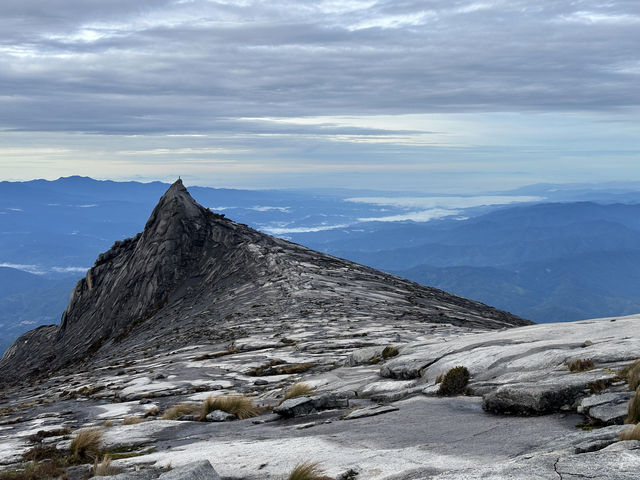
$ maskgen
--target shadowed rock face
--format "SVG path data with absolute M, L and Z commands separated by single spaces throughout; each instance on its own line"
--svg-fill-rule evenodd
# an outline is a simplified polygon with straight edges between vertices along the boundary
M 0 381 L 11 381 L 29 374 L 36 375 L 80 359 L 90 363 L 109 357 L 125 358 L 153 344 L 156 350 L 169 350 L 196 342 L 214 343 L 234 339 L 234 319 L 253 319 L 256 330 L 266 322 L 280 322 L 285 332 L 289 323 L 307 321 L 310 328 L 321 329 L 336 322 L 403 321 L 444 324 L 481 330 L 526 325 L 530 322 L 487 306 L 426 287 L 362 266 L 313 251 L 292 243 L 271 237 L 215 214 L 196 203 L 179 180 L 165 193 L 152 213 L 143 232 L 132 238 L 116 242 L 110 250 L 100 255 L 84 279 L 76 285 L 60 325 L 41 327 L 22 336 L 8 349 L 0 362 Z

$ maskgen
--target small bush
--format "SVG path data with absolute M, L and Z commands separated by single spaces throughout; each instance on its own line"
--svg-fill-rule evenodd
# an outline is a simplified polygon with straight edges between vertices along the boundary
M 320 468 L 318 463 L 310 462 L 298 463 L 290 473 L 287 480 L 325 480 L 330 477 L 325 476 L 323 470 Z
M 64 451 L 58 450 L 55 446 L 51 445 L 37 445 L 25 452 L 22 456 L 23 460 L 28 461 L 32 461 L 36 462 L 44 460 L 61 460 L 64 455 Z
M 179 404 L 168 409 L 163 413 L 162 419 L 167 420 L 175 420 L 183 416 L 188 415 L 196 415 L 200 413 L 200 407 L 197 405 L 183 403 L 185 404 Z
M 595 368 L 594 362 L 590 359 L 574 359 L 570 361 L 565 362 L 569 370 L 573 373 L 583 372 L 591 370 Z
M 627 429 L 623 431 L 619 434 L 618 438 L 623 441 L 632 440 L 640 440 L 640 424 L 638 424 L 631 428 Z
M 70 446 L 72 462 L 94 461 L 98 457 L 101 451 L 102 437 L 102 431 L 96 428 L 87 428 L 78 431 Z
M 294 384 L 285 391 L 284 400 L 288 400 L 289 399 L 307 395 L 311 395 L 315 393 L 315 388 L 308 384 L 303 382 Z
M 439 389 L 438 394 L 444 396 L 451 396 L 464 394 L 470 378 L 469 370 L 463 366 L 456 366 L 447 372 L 442 379 Z
M 96 457 L 93 469 L 93 476 L 105 476 L 116 475 L 119 471 L 110 465 L 112 460 L 110 456 L 105 455 L 99 464 Z
M 105 421 L 103 425 L 105 426 L 103 427 L 109 427 L 113 426 L 113 422 L 112 420 L 108 420 L 106 421 Z
M 145 421 L 143 418 L 132 416 L 128 416 L 130 417 L 125 417 L 122 422 L 123 425 L 130 425 L 137 424 L 141 423 Z
M 627 424 L 635 424 L 640 422 L 640 388 L 638 388 L 635 393 L 634 397 L 630 400 L 628 408 L 628 415 L 624 422 Z
M 242 395 L 223 395 L 218 397 L 209 396 L 202 405 L 202 410 L 199 418 L 203 421 L 208 414 L 215 410 L 220 410 L 237 416 L 240 420 L 258 416 L 262 410 L 255 405 L 254 401 L 250 398 Z

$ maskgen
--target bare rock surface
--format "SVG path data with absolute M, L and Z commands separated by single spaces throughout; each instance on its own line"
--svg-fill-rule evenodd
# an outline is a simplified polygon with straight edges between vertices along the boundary
M 45 445 L 64 455 L 80 428 L 94 428 L 101 432 L 100 453 L 114 456 L 112 467 L 122 471 L 118 480 L 183 478 L 170 476 L 190 471 L 188 478 L 282 480 L 301 461 L 318 461 L 328 477 L 371 480 L 432 479 L 635 479 L 640 465 L 639 442 L 619 442 L 619 412 L 632 396 L 618 372 L 638 357 L 640 316 L 590 320 L 568 324 L 533 325 L 494 309 L 266 236 L 207 211 L 191 200 L 181 184 L 173 185 L 139 237 L 119 243 L 101 257 L 75 291 L 62 326 L 44 327 L 21 337 L 2 360 L 0 373 L 5 381 L 0 395 L 0 468 L 24 469 L 23 454 Z M 236 421 L 200 421 L 203 403 L 210 396 L 242 396 L 254 402 L 257 416 Z M 438 397 L 438 377 L 460 364 L 472 374 L 464 396 Z M 311 394 L 282 402 L 285 394 L 296 383 L 305 383 Z M 593 361 L 591 370 L 572 373 L 566 364 L 577 359 Z M 182 421 L 161 418 L 172 407 L 186 404 Z M 391 344 L 394 357 L 382 355 Z M 107 307 L 120 301 L 110 317 Z M 140 307 L 133 305 L 133 296 L 140 297 Z

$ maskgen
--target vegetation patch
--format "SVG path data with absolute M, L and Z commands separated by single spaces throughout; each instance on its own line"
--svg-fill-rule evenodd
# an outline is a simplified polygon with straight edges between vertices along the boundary
M 284 397 L 283 401 L 289 399 L 307 395 L 311 395 L 315 393 L 315 388 L 308 384 L 309 383 L 300 382 L 294 384 L 285 391 Z
M 102 436 L 102 431 L 96 428 L 80 429 L 73 439 L 70 446 L 71 460 L 75 463 L 93 462 L 101 454 Z
M 590 359 L 574 359 L 569 361 L 565 362 L 569 370 L 573 373 L 577 373 L 591 370 L 595 368 L 594 362 Z
M 392 345 L 389 345 L 384 348 L 381 354 L 383 359 L 385 360 L 396 356 L 400 353 L 399 352 L 398 348 Z
M 164 412 L 162 419 L 167 420 L 176 420 L 181 417 L 187 415 L 198 415 L 201 409 L 198 405 L 183 403 L 171 407 Z
M 48 461 L 43 463 L 36 462 L 32 462 L 20 469 L 11 470 L 7 470 L 0 472 L 0 480 L 50 480 L 63 478 L 64 472 L 57 462 Z
M 628 414 L 625 420 L 625 424 L 636 424 L 640 422 L 640 388 L 638 388 L 635 393 L 634 397 L 630 400 L 628 408 Z
M 470 378 L 470 374 L 467 368 L 463 366 L 456 366 L 448 371 L 443 377 L 437 394 L 444 396 L 449 396 L 460 395 L 465 393 Z
M 296 465 L 287 478 L 287 480 L 332 480 L 325 475 L 323 471 L 320 467 L 318 463 L 312 462 L 303 462 Z
M 628 383 L 630 390 L 636 390 L 640 384 L 640 358 L 631 364 L 626 367 L 621 371 L 619 375 Z
M 64 427 L 66 428 L 61 428 L 53 430 L 41 430 L 34 434 L 28 436 L 27 438 L 30 442 L 37 443 L 41 443 L 44 438 L 67 435 L 71 433 L 71 429 Z
M 111 466 L 112 459 L 109 455 L 105 455 L 101 462 L 95 461 L 92 471 L 94 476 L 105 476 L 116 475 L 119 471 L 119 470 Z
M 145 421 L 142 417 L 128 416 L 130 417 L 125 417 L 122 422 L 123 425 L 129 425 L 138 424 L 143 422 Z
M 625 430 L 620 433 L 618 438 L 623 441 L 634 440 L 640 440 L 640 424 L 638 424 L 633 427 Z
M 261 407 L 256 406 L 253 400 L 249 397 L 241 395 L 223 395 L 218 397 L 209 396 L 202 405 L 202 409 L 200 415 L 200 420 L 204 420 L 208 414 L 216 410 L 220 410 L 234 415 L 241 420 L 258 416 L 262 411 Z

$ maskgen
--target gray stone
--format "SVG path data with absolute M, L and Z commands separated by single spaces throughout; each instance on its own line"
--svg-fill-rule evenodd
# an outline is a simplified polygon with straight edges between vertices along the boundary
M 198 419 L 198 417 L 194 415 L 183 415 L 176 419 L 179 421 L 197 421 Z
M 157 480 L 220 480 L 220 477 L 208 460 L 204 460 L 177 467 L 170 471 L 164 473 L 159 476 Z
M 262 379 L 257 379 L 259 380 L 254 381 L 254 385 L 258 386 L 262 386 L 267 385 L 270 383 L 266 380 Z
M 374 406 L 354 410 L 347 415 L 342 418 L 344 420 L 349 420 L 367 417 L 383 414 L 391 412 L 398 411 L 400 408 L 393 406 Z
M 526 415 L 537 415 L 560 411 L 565 405 L 572 405 L 583 392 L 585 386 L 584 382 L 575 382 L 567 384 L 560 379 L 557 383 L 541 384 L 515 384 L 502 386 L 483 396 L 483 407 L 487 412 Z
M 91 467 L 88 465 L 81 465 L 77 466 L 71 466 L 66 469 L 66 480 L 84 480 L 88 479 L 92 476 L 91 473 Z
M 596 406 L 589 409 L 588 416 L 599 424 L 610 425 L 622 425 L 628 413 L 628 405 L 625 403 L 612 403 L 614 402 Z
M 323 395 L 303 396 L 286 400 L 281 404 L 273 409 L 273 412 L 284 417 L 297 417 L 309 414 L 319 410 L 322 410 L 348 407 L 349 403 L 349 399 L 333 394 L 321 394 Z
M 236 415 L 226 412 L 219 410 L 215 410 L 206 415 L 206 420 L 210 422 L 222 422 L 235 420 L 237 419 Z
M 367 364 L 376 363 L 381 359 L 382 352 L 386 346 L 374 346 L 359 349 L 352 352 L 347 358 L 346 365 L 350 366 L 354 366 L 363 364 Z

